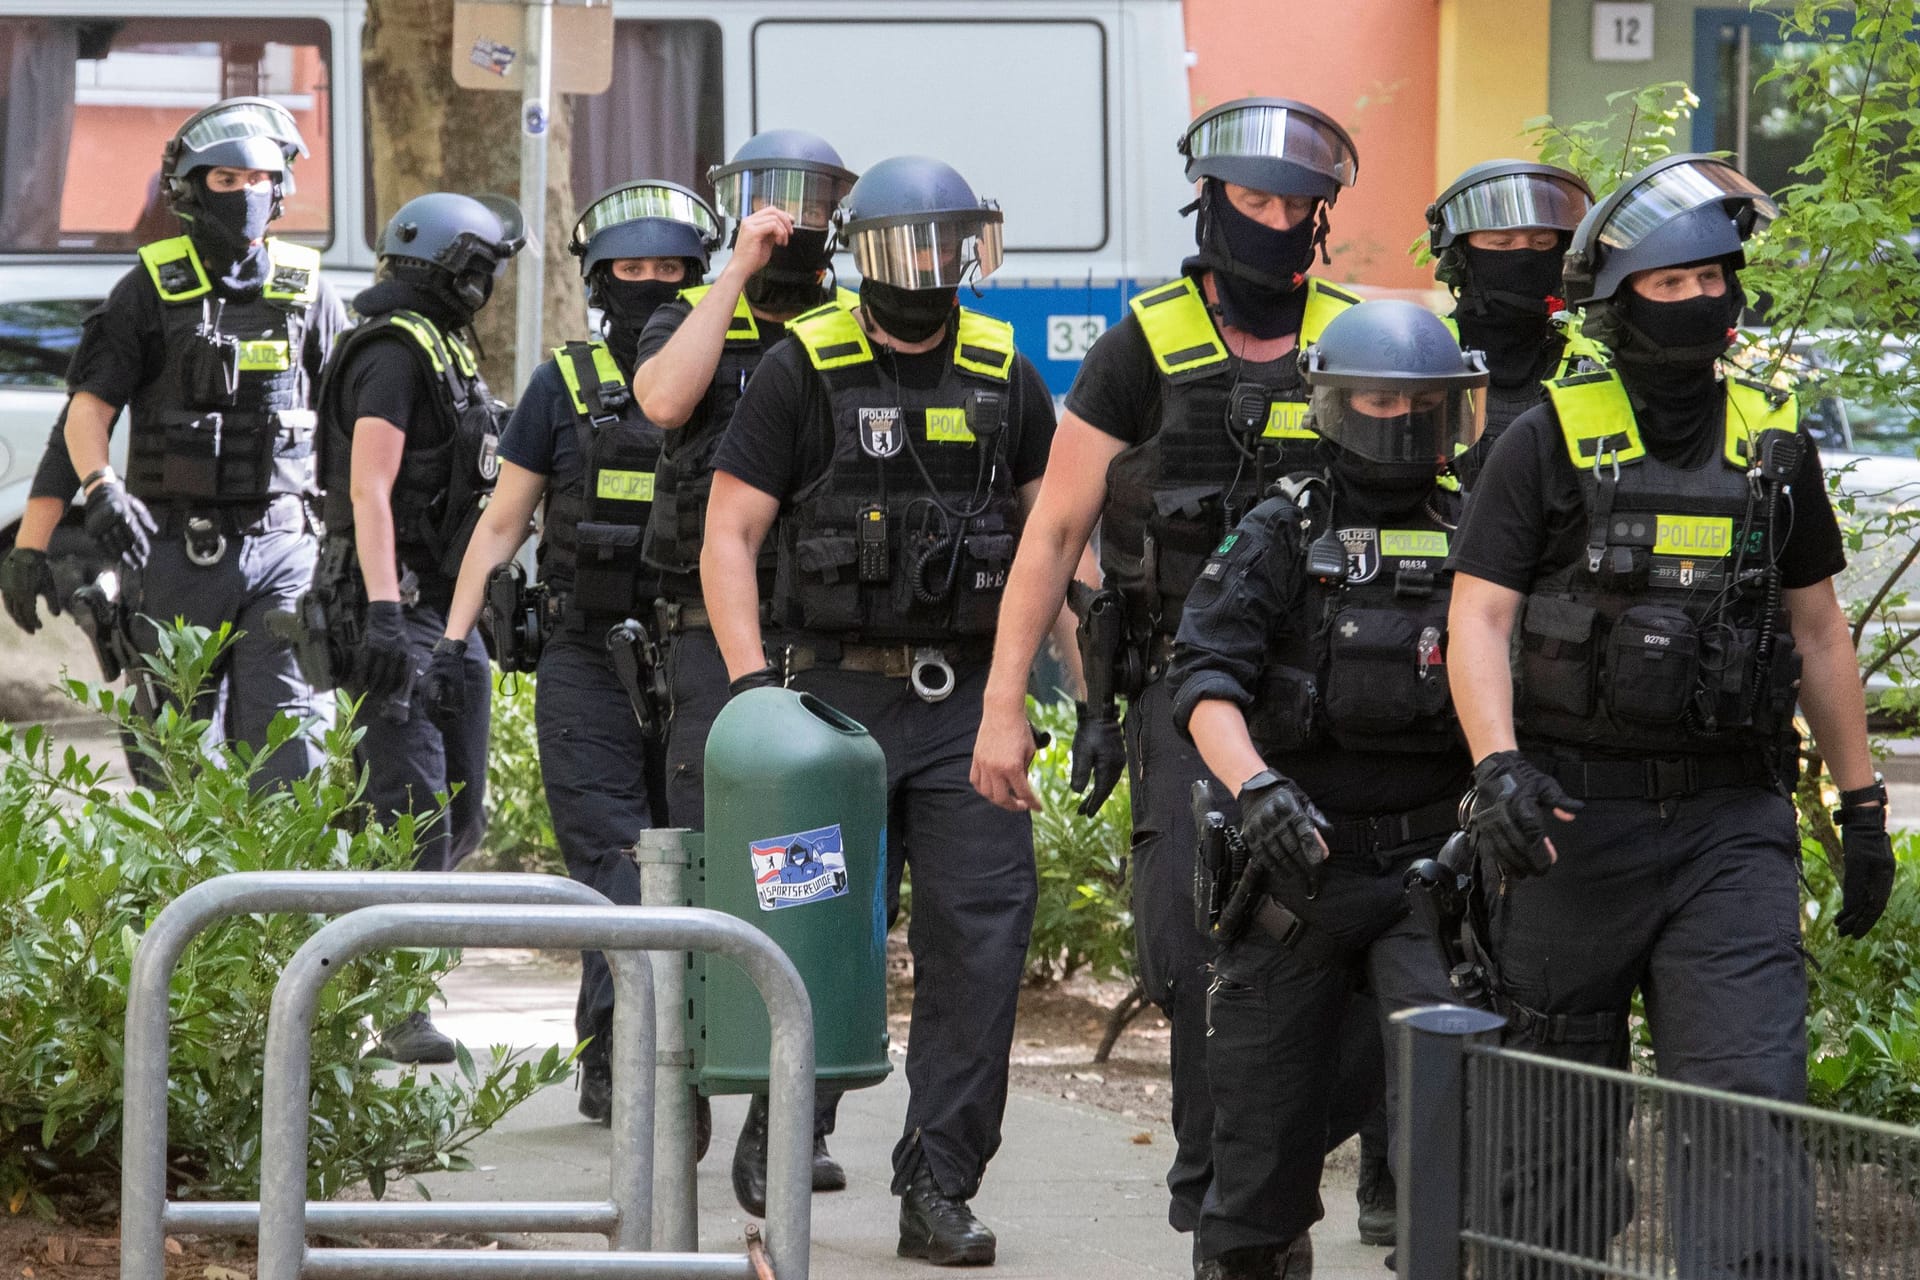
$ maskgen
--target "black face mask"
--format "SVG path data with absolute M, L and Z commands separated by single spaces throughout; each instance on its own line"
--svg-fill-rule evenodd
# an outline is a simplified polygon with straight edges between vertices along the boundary
M 1436 484 L 1437 476 L 1433 467 L 1402 463 L 1377 463 L 1323 439 L 1320 445 L 1330 475 L 1340 496 L 1337 508 L 1341 516 L 1371 521 L 1404 516 L 1420 506 Z
M 1461 293 L 1463 308 L 1502 322 L 1530 322 L 1543 329 L 1550 315 L 1549 297 L 1558 298 L 1562 288 L 1563 249 L 1539 250 L 1528 249 L 1490 250 L 1463 246 L 1467 282 Z
M 636 336 L 657 308 L 673 300 L 684 287 L 681 283 L 657 279 L 632 281 L 609 277 L 598 284 L 595 294 L 610 328 L 631 330 Z
M 275 200 L 271 189 L 246 188 L 229 192 L 212 192 L 203 188 L 198 198 L 199 210 L 192 221 L 193 229 L 213 247 L 224 250 L 235 257 L 245 257 L 254 242 L 265 238 Z
M 916 343 L 927 340 L 943 329 L 954 316 L 958 288 L 907 290 L 870 279 L 863 279 L 859 291 L 860 305 L 874 323 L 888 335 L 903 342 Z
M 1200 203 L 1200 219 L 1196 230 L 1200 251 L 1198 261 L 1212 270 L 1222 316 L 1227 324 L 1264 340 L 1298 331 L 1308 297 L 1303 286 L 1325 227 L 1319 210 L 1285 231 L 1270 228 L 1235 209 L 1220 183 L 1210 180 Z
M 1628 287 L 1624 292 L 1623 317 L 1630 337 L 1615 354 L 1624 363 L 1664 365 L 1677 368 L 1708 369 L 1731 346 L 1734 328 L 1745 305 L 1744 292 L 1735 278 L 1721 296 L 1700 295 L 1677 302 L 1653 302 Z

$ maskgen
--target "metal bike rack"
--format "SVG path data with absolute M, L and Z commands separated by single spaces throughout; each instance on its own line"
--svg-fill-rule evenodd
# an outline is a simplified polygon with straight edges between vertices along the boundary
M 739 919 L 704 909 L 639 907 L 469 906 L 427 903 L 363 908 L 325 926 L 297 951 L 275 989 L 268 1022 L 264 1073 L 277 1082 L 263 1100 L 258 1280 L 342 1277 L 447 1280 L 495 1276 L 535 1280 L 642 1280 L 652 1277 L 721 1277 L 756 1280 L 768 1265 L 777 1280 L 806 1280 L 809 1267 L 812 1117 L 814 1085 L 812 1014 L 805 986 L 786 954 L 764 934 Z M 654 1012 L 646 951 L 703 951 L 728 956 L 746 972 L 767 1004 L 772 1029 L 765 1255 L 646 1252 L 651 1242 L 652 1080 L 644 1075 L 639 1054 L 614 1055 L 614 1107 L 613 1252 L 307 1248 L 306 1232 L 322 1221 L 306 1199 L 312 1024 L 321 988 L 345 963 L 380 947 L 476 945 L 604 950 L 614 971 L 616 1038 L 654 1052 Z M 359 1221 L 376 1228 L 414 1225 L 418 1205 L 359 1205 Z M 534 1207 L 573 1215 L 604 1212 L 604 1204 L 496 1206 L 484 1229 L 497 1229 L 517 1207 L 522 1223 Z
M 534 874 L 299 871 L 238 873 L 221 876 L 188 889 L 158 913 L 142 937 L 132 962 L 125 1030 L 122 1160 L 121 1280 L 164 1280 L 164 1239 L 169 1230 L 241 1235 L 253 1233 L 259 1226 L 259 1202 L 173 1203 L 166 1198 L 167 1080 L 170 1043 L 169 987 L 175 970 L 191 939 L 215 923 L 237 915 L 286 912 L 341 913 L 380 904 L 435 902 L 554 904 L 594 908 L 610 905 L 598 891 L 563 877 Z M 441 1202 L 403 1205 L 324 1203 L 312 1206 L 308 1219 L 316 1229 L 349 1232 L 379 1229 L 447 1232 L 544 1230 L 610 1233 L 618 1217 L 611 1203 L 568 1214 L 551 1205 Z
M 661 1250 L 691 1252 L 697 1251 L 697 1147 L 690 1073 L 692 1062 L 685 1015 L 688 956 L 682 951 L 659 956 L 653 972 L 656 1019 L 654 1083 L 654 1160 L 653 1245 Z M 690 863 L 683 827 L 642 830 L 634 851 L 640 870 L 642 904 L 679 907 L 687 900 L 685 875 Z

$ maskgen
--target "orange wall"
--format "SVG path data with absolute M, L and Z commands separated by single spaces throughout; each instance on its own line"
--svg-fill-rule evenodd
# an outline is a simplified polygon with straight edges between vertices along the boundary
M 1186 0 L 1184 7 L 1188 47 L 1195 59 L 1188 75 L 1195 113 L 1235 97 L 1262 95 L 1298 98 L 1327 112 L 1352 134 L 1361 159 L 1357 184 L 1342 195 L 1332 214 L 1332 279 L 1408 289 L 1432 288 L 1431 271 L 1415 266 L 1406 249 L 1424 229 L 1424 209 L 1432 198 L 1439 28 L 1437 0 L 1227 0 Z

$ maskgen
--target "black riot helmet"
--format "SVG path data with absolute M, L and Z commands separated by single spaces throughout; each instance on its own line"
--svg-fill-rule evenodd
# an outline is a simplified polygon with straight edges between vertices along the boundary
M 697 194 L 675 183 L 662 180 L 641 180 L 618 185 L 596 196 L 577 220 L 568 244 L 569 251 L 581 259 L 581 270 L 588 287 L 588 304 L 604 310 L 606 303 L 598 296 L 609 271 L 601 269 L 615 260 L 634 258 L 679 258 L 686 261 L 686 285 L 697 283 L 707 272 L 711 253 L 721 240 L 720 218 Z
M 1464 239 L 1473 232 L 1544 228 L 1560 232 L 1563 246 L 1592 205 L 1592 192 L 1584 180 L 1569 170 L 1535 161 L 1505 159 L 1485 162 L 1469 167 L 1426 208 L 1430 250 L 1435 260 L 1435 277 L 1440 283 L 1457 288 L 1467 285 L 1466 261 L 1462 251 Z
M 192 179 L 207 169 L 225 167 L 276 173 L 272 218 L 281 215 L 284 197 L 294 191 L 292 161 L 309 153 L 292 115 L 280 103 L 262 97 L 236 97 L 222 100 L 192 115 L 164 146 L 161 175 L 171 209 L 184 220 L 191 221 L 198 209 L 203 186 Z
M 855 184 L 856 175 L 845 167 L 840 154 L 822 138 L 800 129 L 772 129 L 755 134 L 738 149 L 728 163 L 710 168 L 708 174 L 720 212 L 736 222 L 769 204 L 791 215 L 796 228 L 821 232 L 830 228 L 833 212 Z
M 1194 182 L 1208 177 L 1275 194 L 1313 197 L 1332 204 L 1342 188 L 1352 186 L 1357 178 L 1358 154 L 1348 133 L 1327 114 L 1310 105 L 1285 98 L 1250 97 L 1227 102 L 1205 112 L 1191 123 L 1177 145 L 1180 154 L 1186 158 L 1186 177 Z
M 379 259 L 376 278 L 395 279 L 414 284 L 469 319 L 488 301 L 495 280 L 525 243 L 526 230 L 519 208 L 511 199 L 496 195 L 471 196 L 438 191 L 418 197 L 404 204 L 383 228 L 375 248 Z
M 1449 465 L 1458 449 L 1478 436 L 1489 372 L 1480 352 L 1463 352 L 1444 321 L 1423 307 L 1397 299 L 1361 302 L 1336 316 L 1300 359 L 1310 392 L 1307 425 L 1354 462 L 1362 478 L 1385 483 L 1431 482 Z
M 953 288 L 970 278 L 983 279 L 997 269 L 1003 259 L 1001 210 L 990 200 L 980 199 L 956 170 L 939 160 L 913 155 L 882 160 L 855 181 L 834 216 L 836 243 L 852 251 L 862 277 L 908 291 Z
M 1744 242 L 1779 214 L 1775 202 L 1723 159 L 1703 154 L 1671 155 L 1639 171 L 1592 209 L 1577 227 L 1564 264 L 1569 301 L 1577 306 L 1614 300 L 1627 277 L 1639 271 L 1722 259 L 1735 269 L 1745 265 Z

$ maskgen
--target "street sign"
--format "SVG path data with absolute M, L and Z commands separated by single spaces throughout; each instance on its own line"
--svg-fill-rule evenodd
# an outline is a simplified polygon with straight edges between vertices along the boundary
M 455 84 L 465 89 L 523 92 L 522 73 L 526 60 L 524 5 L 513 0 L 457 0 L 454 9 L 452 44 L 452 73 Z M 585 4 L 559 2 L 552 5 L 552 31 L 549 55 L 553 67 L 552 88 L 553 93 L 593 95 L 607 91 L 612 78 L 614 12 L 610 3 Z

